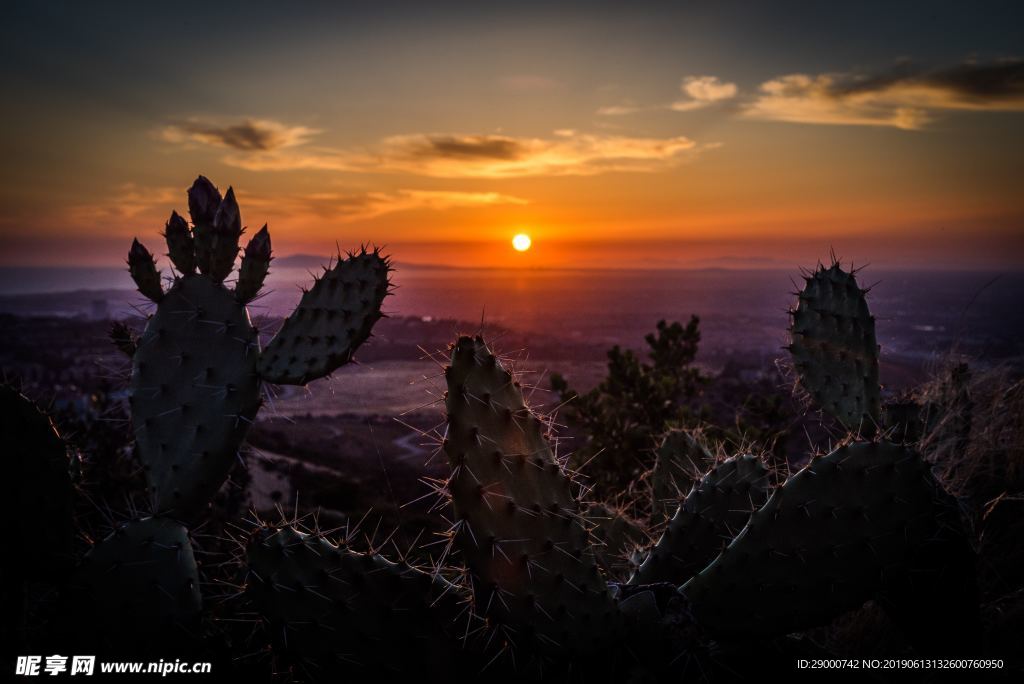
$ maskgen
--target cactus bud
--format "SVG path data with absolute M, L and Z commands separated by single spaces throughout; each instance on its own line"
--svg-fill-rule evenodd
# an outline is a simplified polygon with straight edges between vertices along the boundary
M 109 331 L 109 336 L 113 344 L 128 357 L 133 357 L 138 348 L 138 340 L 130 328 L 124 323 L 120 321 L 113 323 Z
M 217 211 L 221 203 L 221 195 L 217 188 L 204 176 L 199 176 L 188 192 L 188 201 L 190 214 L 194 225 L 206 224 L 208 225 L 213 223 Z
M 217 210 L 213 221 L 209 273 L 210 277 L 217 282 L 223 281 L 232 271 L 239 249 L 238 243 L 242 230 L 240 213 L 233 189 L 229 188 L 223 200 Z
M 178 271 L 185 275 L 193 273 L 195 268 L 194 240 L 188 225 L 184 218 L 173 212 L 166 226 L 164 235 L 168 246 L 168 255 Z
M 236 299 L 242 303 L 248 303 L 257 295 L 262 286 L 268 271 L 271 258 L 271 240 L 267 225 L 264 225 L 249 241 L 245 249 L 240 268 L 238 281 L 235 291 Z
M 194 264 L 202 274 L 207 274 L 211 269 L 213 251 L 215 238 L 213 234 L 215 217 L 222 200 L 220 193 L 214 185 L 204 176 L 199 176 L 188 192 L 189 209 L 193 223 L 194 253 Z
M 153 256 L 138 240 L 134 238 L 128 257 L 129 271 L 139 290 L 143 295 L 155 302 L 159 301 L 163 296 L 160 280 L 160 274 L 157 270 Z
M 241 224 L 240 211 L 232 188 L 230 186 L 224 198 L 220 203 L 214 216 L 213 225 L 217 231 L 223 233 L 241 233 Z

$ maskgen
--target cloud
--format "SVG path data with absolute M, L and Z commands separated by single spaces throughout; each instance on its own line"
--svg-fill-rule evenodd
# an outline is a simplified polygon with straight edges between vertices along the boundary
M 561 83 L 555 79 L 535 74 L 519 74 L 504 77 L 499 80 L 500 85 L 505 89 L 518 92 L 544 92 L 554 90 L 561 87 Z
M 393 191 L 371 191 L 352 193 L 328 192 L 311 193 L 282 197 L 243 196 L 239 200 L 247 207 L 295 215 L 312 214 L 327 220 L 339 220 L 345 222 L 369 219 L 396 212 L 415 210 L 429 210 L 440 211 L 457 208 L 468 208 L 501 205 L 528 205 L 528 200 L 519 197 L 493 192 L 477 192 L 401 189 Z
M 116 186 L 99 201 L 92 203 L 69 206 L 67 217 L 72 224 L 93 225 L 105 225 L 122 223 L 129 220 L 137 221 L 153 218 L 157 219 L 166 212 L 169 216 L 169 207 L 186 198 L 184 189 L 162 186 L 141 186 L 134 183 L 125 183 Z
M 680 88 L 688 98 L 669 105 L 671 109 L 677 111 L 690 111 L 708 106 L 717 102 L 734 98 L 737 94 L 738 89 L 735 83 L 723 82 L 714 76 L 688 76 L 684 80 Z
M 649 108 L 642 107 L 634 105 L 611 105 L 609 106 L 601 106 L 596 112 L 597 115 L 602 116 L 620 116 L 627 115 L 639 112 Z
M 1024 111 L 1024 60 L 1015 59 L 986 63 L 968 62 L 946 68 L 926 70 L 909 63 L 902 63 L 887 71 L 874 74 L 830 73 L 816 75 L 792 74 L 778 77 L 762 84 L 758 95 L 744 110 L 744 115 L 751 118 L 802 123 L 887 126 L 908 130 L 918 130 L 930 123 L 939 111 Z
M 247 119 L 241 122 L 229 124 L 219 124 L 199 119 L 190 119 L 174 123 L 161 129 L 160 137 L 170 143 L 196 143 L 242 151 L 266 151 L 300 146 L 306 143 L 318 130 L 300 126 L 288 126 L 271 120 Z
M 650 172 L 672 167 L 691 159 L 702 150 L 710 148 L 685 137 L 655 138 L 586 134 L 560 128 L 551 138 L 525 137 L 485 134 L 456 134 L 440 133 L 399 135 L 386 138 L 370 148 L 350 150 L 301 146 L 291 149 L 257 150 L 234 150 L 222 160 L 227 164 L 253 171 L 280 171 L 311 169 L 366 173 L 393 173 L 444 178 L 504 178 L 533 176 L 593 175 L 610 172 Z
M 622 116 L 645 111 L 653 111 L 670 110 L 684 112 L 703 108 L 736 97 L 739 89 L 735 83 L 721 81 L 717 76 L 686 76 L 679 87 L 686 98 L 669 104 L 642 106 L 627 102 L 616 105 L 602 106 L 595 113 L 600 116 Z

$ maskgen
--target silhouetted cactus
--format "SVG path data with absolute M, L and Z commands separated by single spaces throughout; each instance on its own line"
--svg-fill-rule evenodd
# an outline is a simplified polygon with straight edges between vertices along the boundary
M 655 452 L 656 458 L 649 476 L 652 496 L 651 513 L 652 524 L 660 524 L 671 516 L 693 483 L 700 479 L 703 475 L 715 462 L 714 457 L 700 441 L 694 431 L 682 429 L 671 429 L 663 436 Z
M 872 433 L 880 422 L 880 392 L 878 372 L 878 345 L 875 334 L 875 321 L 868 309 L 865 297 L 867 291 L 859 287 L 854 273 L 844 271 L 836 260 L 828 269 L 822 266 L 804 276 L 806 286 L 798 294 L 798 304 L 791 312 L 792 321 L 790 350 L 800 385 L 821 409 L 833 415 L 849 430 Z
M 462 644 L 481 629 L 468 607 L 469 597 L 464 590 L 439 575 L 425 572 L 402 561 L 395 563 L 373 553 L 360 553 L 348 548 L 344 542 L 336 546 L 319 534 L 303 532 L 292 526 L 279 527 L 262 525 L 252 531 L 245 545 L 246 574 L 245 595 L 266 623 L 282 666 L 296 666 L 303 672 L 404 673 L 451 672 L 470 664 Z
M 188 531 L 182 524 L 165 517 L 148 517 L 119 524 L 108 537 L 95 545 L 84 557 L 71 585 L 76 613 L 76 628 L 98 641 L 97 646 L 104 652 L 159 652 L 166 656 L 179 655 L 182 644 L 198 637 L 202 602 L 199 573 Z
M 158 304 L 138 342 L 133 361 L 131 384 L 132 424 L 156 510 L 186 520 L 198 518 L 224 481 L 239 446 L 260 407 L 262 381 L 300 385 L 328 374 L 348 362 L 381 316 L 380 307 L 389 290 L 389 260 L 366 248 L 341 260 L 318 279 L 261 355 L 258 336 L 244 305 L 258 294 L 271 262 L 271 240 L 266 225 L 250 240 L 243 257 L 237 286 L 233 292 L 222 284 L 233 268 L 242 231 L 239 208 L 231 188 L 223 199 L 210 181 L 200 175 L 188 193 L 193 225 L 190 233 L 186 221 L 173 212 L 164 232 L 172 261 L 180 274 L 164 293 L 152 256 L 136 239 L 129 253 L 130 272 L 141 293 Z
M 743 648 L 817 625 L 874 597 L 903 625 L 937 644 L 941 634 L 973 627 L 971 553 L 957 507 L 916 451 L 907 446 L 851 435 L 841 447 L 812 461 L 773 491 L 766 466 L 755 456 L 741 455 L 717 463 L 688 433 L 669 433 L 651 487 L 658 493 L 697 480 L 629 581 L 614 582 L 631 547 L 648 539 L 648 533 L 607 505 L 582 506 L 574 475 L 554 453 L 547 422 L 528 406 L 517 381 L 481 337 L 460 336 L 449 350 L 443 448 L 452 471 L 442 486 L 453 512 L 445 558 L 461 557 L 464 568 L 422 568 L 331 542 L 329 535 L 293 524 L 255 525 L 242 544 L 244 614 L 267 627 L 278 662 L 303 678 L 329 680 L 341 672 L 457 673 L 476 676 L 499 659 L 532 679 L 678 675 L 680 657 L 701 659 L 714 649 Z M 231 190 L 223 200 L 209 181 L 200 177 L 188 195 L 193 227 L 173 213 L 164 234 L 179 277 L 164 293 L 151 254 L 136 242 L 130 252 L 131 275 L 158 307 L 135 346 L 132 379 L 133 424 L 155 503 L 154 515 L 123 524 L 86 555 L 72 580 L 78 609 L 105 645 L 126 644 L 146 651 L 199 633 L 203 606 L 199 573 L 186 525 L 201 517 L 259 406 L 261 382 L 306 382 L 337 369 L 368 336 L 388 287 L 388 260 L 364 249 L 330 269 L 309 291 L 262 354 L 244 304 L 257 296 L 272 257 L 266 227 L 249 242 L 234 293 L 222 285 L 236 258 L 242 221 Z M 795 315 L 793 351 L 801 384 L 854 433 L 878 420 L 877 352 L 872 319 L 854 278 L 836 265 L 811 274 Z M 949 582 L 967 588 L 949 613 L 928 607 Z M 52 427 L 30 414 L 48 451 L 43 462 L 61 463 Z M 56 476 L 39 487 L 63 493 L 66 481 Z M 131 336 L 119 329 L 114 338 L 129 351 Z M 655 505 L 670 497 L 655 493 Z
M 448 482 L 455 518 L 454 541 L 470 571 L 476 611 L 503 631 L 503 638 L 526 653 L 562 659 L 613 646 L 622 636 L 623 625 L 597 563 L 573 490 L 572 478 L 553 454 L 544 423 L 525 404 L 520 386 L 480 338 L 463 337 L 452 346 L 450 366 L 446 367 L 448 421 L 444 449 L 453 470 Z
M 26 587 L 28 583 L 41 581 L 60 585 L 74 563 L 73 543 L 74 539 L 73 505 L 74 489 L 71 476 L 71 462 L 65 444 L 50 418 L 31 401 L 10 385 L 0 383 L 0 433 L 4 438 L 4 466 L 6 486 L 0 504 L 4 519 L 10 522 L 6 534 L 8 546 L 0 563 L 0 634 L 5 646 L 14 651 L 21 645 L 24 635 L 26 612 Z M 26 522 L 26 514 L 31 516 L 31 525 Z
M 679 582 L 681 578 L 691 577 L 705 567 L 746 524 L 751 514 L 763 505 L 768 496 L 770 485 L 768 471 L 759 459 L 750 454 L 727 459 L 715 466 L 695 484 L 675 512 L 657 543 L 630 582 L 634 584 L 649 584 L 659 582 Z

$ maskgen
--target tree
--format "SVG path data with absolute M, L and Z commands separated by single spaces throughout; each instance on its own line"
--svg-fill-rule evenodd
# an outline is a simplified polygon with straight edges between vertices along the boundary
M 623 350 L 617 345 L 608 351 L 608 375 L 598 386 L 583 395 L 570 388 L 566 379 L 559 374 L 552 374 L 551 385 L 564 405 L 562 416 L 587 436 L 572 458 L 573 467 L 586 466 L 585 474 L 593 480 L 596 489 L 608 498 L 623 490 L 652 464 L 655 441 L 671 425 L 687 423 L 691 415 L 689 404 L 697 395 L 706 380 L 693 365 L 700 339 L 699 318 L 693 315 L 685 327 L 678 322 L 658 321 L 655 333 L 645 335 L 650 363 L 644 362 L 631 350 Z

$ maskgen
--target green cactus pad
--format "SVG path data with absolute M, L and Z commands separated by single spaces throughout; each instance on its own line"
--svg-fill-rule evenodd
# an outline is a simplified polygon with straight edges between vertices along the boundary
M 862 428 L 869 432 L 880 423 L 880 392 L 878 374 L 879 349 L 875 334 L 875 321 L 868 308 L 864 291 L 858 285 L 854 274 L 845 272 L 837 262 L 828 268 L 820 267 L 813 273 L 805 277 L 806 285 L 800 293 L 797 308 L 791 312 L 792 321 L 790 350 L 800 386 L 809 394 L 820 408 L 834 416 L 847 428 L 855 430 Z
M 223 286 L 200 274 L 180 278 L 164 297 L 139 340 L 131 378 L 131 412 L 138 453 L 151 488 L 156 511 L 191 520 L 201 514 L 226 477 L 242 440 L 260 404 L 260 383 L 255 371 L 259 350 L 258 338 L 246 311 Z
M 619 579 L 629 576 L 632 565 L 630 558 L 635 548 L 648 545 L 650 538 L 641 523 L 630 518 L 626 513 L 605 504 L 589 504 L 583 514 L 586 522 L 591 528 L 593 550 L 601 567 L 609 577 Z
M 242 303 L 248 303 L 257 296 L 261 289 L 268 273 L 271 260 L 271 240 L 267 225 L 264 225 L 249 242 L 244 252 L 239 271 L 238 280 L 235 289 L 235 298 Z
M 239 252 L 239 242 L 242 232 L 242 226 L 239 208 L 232 188 L 230 186 L 216 212 L 211 231 L 207 234 L 210 239 L 209 248 L 210 264 L 208 274 L 215 282 L 222 282 L 232 271 Z
M 245 594 L 271 628 L 276 653 L 287 663 L 303 665 L 308 670 L 333 673 L 340 671 L 408 673 L 450 672 L 460 651 L 469 620 L 468 599 L 459 588 L 436 575 L 427 574 L 404 563 L 393 563 L 378 555 L 362 554 L 332 544 L 321 536 L 303 533 L 292 528 L 259 527 L 249 536 L 246 551 L 248 569 Z
M 763 505 L 768 497 L 770 483 L 769 473 L 761 461 L 752 455 L 744 455 L 729 458 L 717 465 L 692 488 L 635 576 L 630 580 L 630 584 L 648 584 L 658 582 L 684 583 L 714 559 L 725 546 L 746 524 L 752 513 Z
M 680 429 L 672 429 L 664 435 L 656 451 L 656 460 L 650 475 L 650 481 L 652 494 L 651 511 L 652 525 L 660 524 L 670 516 L 678 507 L 683 495 L 714 463 L 715 459 L 691 431 Z
M 620 636 L 621 618 L 600 572 L 567 475 L 554 456 L 542 422 L 526 407 L 521 389 L 480 338 L 460 337 L 452 349 L 451 364 L 446 370 L 447 431 L 443 446 L 453 470 L 448 483 L 455 514 L 455 540 L 471 573 L 476 610 L 504 631 L 506 638 L 517 647 L 557 658 L 569 658 L 613 645 Z
M 767 503 L 751 517 L 749 523 L 717 559 L 680 589 L 698 623 L 716 639 L 777 636 L 819 625 L 875 596 L 889 580 L 902 576 L 941 529 L 945 504 L 935 494 L 940 490 L 927 465 L 913 450 L 883 442 L 847 445 L 810 464 L 774 491 Z
M 373 326 L 381 316 L 380 308 L 389 286 L 389 263 L 377 250 L 368 253 L 365 249 L 337 263 L 334 267 L 325 271 L 312 288 L 305 292 L 295 310 L 286 320 L 261 357 L 258 367 L 261 377 L 268 382 L 301 385 L 327 375 L 352 360 L 353 353 L 370 335 Z
M 161 283 L 161 274 L 157 269 L 153 255 L 135 238 L 130 248 L 127 262 L 129 266 L 129 272 L 140 293 L 154 302 L 159 302 L 164 294 Z
M 73 580 L 75 598 L 80 601 L 76 613 L 80 631 L 100 640 L 120 654 L 134 653 L 136 649 L 172 651 L 174 642 L 186 639 L 197 630 L 202 604 L 197 567 L 186 527 L 165 517 L 151 517 L 123 524 L 86 554 Z
M 164 235 L 168 248 L 168 256 L 181 275 L 189 275 L 195 272 L 195 245 L 191 230 L 184 218 L 173 211 L 165 227 Z
M 5 468 L 7 486 L 1 500 L 4 519 L 13 523 L 8 528 L 9 549 L 5 559 L 3 577 L 10 583 L 16 575 L 28 579 L 60 580 L 73 563 L 74 520 L 73 516 L 74 494 L 67 451 L 50 418 L 39 410 L 35 404 L 8 385 L 0 385 L 0 432 L 6 441 Z M 22 524 L 27 514 L 31 516 L 32 524 Z

